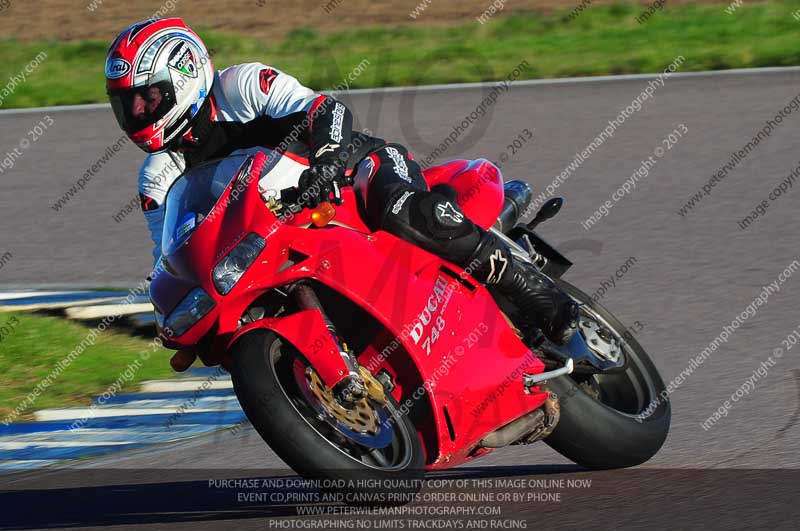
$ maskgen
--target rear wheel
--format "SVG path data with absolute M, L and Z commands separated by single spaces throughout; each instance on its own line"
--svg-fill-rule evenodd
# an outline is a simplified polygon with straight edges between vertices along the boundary
M 422 445 L 413 424 L 401 412 L 395 400 L 388 394 L 388 404 L 382 405 L 369 398 L 362 399 L 353 410 L 344 409 L 333 398 L 331 391 L 322 381 L 307 360 L 295 349 L 272 332 L 259 330 L 243 336 L 233 347 L 232 379 L 237 396 L 248 418 L 264 440 L 290 467 L 304 477 L 324 480 L 321 485 L 330 484 L 347 496 L 342 501 L 355 504 L 391 504 L 404 503 L 421 488 L 424 460 Z
M 663 444 L 669 431 L 671 412 L 669 401 L 660 398 L 665 386 L 654 364 L 630 331 L 607 310 L 577 288 L 558 278 L 555 283 L 581 305 L 581 323 L 580 332 L 599 345 L 610 356 L 615 353 L 624 359 L 623 369 L 615 372 L 598 374 L 576 373 L 551 380 L 548 384 L 549 389 L 558 395 L 561 408 L 561 417 L 553 433 L 545 439 L 546 443 L 564 456 L 581 465 L 595 469 L 608 469 L 639 465 L 654 456 Z

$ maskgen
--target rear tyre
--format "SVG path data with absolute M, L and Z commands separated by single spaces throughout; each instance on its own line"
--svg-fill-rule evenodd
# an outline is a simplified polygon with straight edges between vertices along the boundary
M 553 433 L 545 439 L 546 443 L 561 454 L 580 465 L 593 469 L 609 469 L 635 466 L 645 462 L 655 455 L 663 444 L 669 431 L 671 412 L 669 401 L 660 398 L 665 386 L 653 362 L 631 333 L 607 310 L 577 288 L 558 278 L 555 282 L 582 306 L 580 316 L 591 315 L 605 322 L 605 326 L 624 339 L 623 353 L 626 358 L 624 371 L 612 374 L 586 375 L 573 374 L 552 380 L 548 383 L 549 389 L 560 397 L 561 417 Z
M 321 480 L 320 485 L 342 496 L 341 501 L 356 505 L 394 505 L 406 503 L 420 490 L 424 467 L 424 452 L 415 428 L 389 394 L 389 404 L 382 406 L 365 398 L 356 409 L 358 415 L 332 409 L 325 403 L 330 390 L 321 383 L 308 362 L 299 352 L 272 332 L 260 330 L 245 335 L 233 347 L 232 378 L 236 394 L 248 418 L 262 438 L 292 469 L 305 478 Z

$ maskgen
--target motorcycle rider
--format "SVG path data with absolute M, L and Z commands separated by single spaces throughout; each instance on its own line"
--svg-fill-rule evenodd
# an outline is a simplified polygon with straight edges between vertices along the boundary
M 292 76 L 260 63 L 244 63 L 215 72 L 208 50 L 198 35 L 179 18 L 145 20 L 126 29 L 111 43 L 106 62 L 107 91 L 117 122 L 135 144 L 148 153 L 139 174 L 139 195 L 155 247 L 155 259 L 160 255 L 165 196 L 170 184 L 188 167 L 238 151 L 261 147 L 279 150 L 299 160 L 308 159 L 308 168 L 300 174 L 298 190 L 312 191 L 309 208 L 329 199 L 334 182 L 353 182 L 368 226 L 373 230 L 385 230 L 461 267 L 479 263 L 472 276 L 512 301 L 526 321 L 515 320 L 520 328 L 533 325 L 556 343 L 565 343 L 577 328 L 577 305 L 530 263 L 513 257 L 507 245 L 497 236 L 475 225 L 460 209 L 453 189 L 445 185 L 429 190 L 420 168 L 404 146 L 352 131 L 352 113 L 342 102 L 304 87 Z M 186 358 L 186 368 L 194 360 Z

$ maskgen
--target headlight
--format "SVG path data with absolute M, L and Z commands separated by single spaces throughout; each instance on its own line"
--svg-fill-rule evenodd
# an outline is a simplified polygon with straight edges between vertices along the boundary
M 254 232 L 247 236 L 230 251 L 213 269 L 213 282 L 218 292 L 223 295 L 228 294 L 265 247 L 265 240 Z
M 196 288 L 189 293 L 175 308 L 168 316 L 165 321 L 166 328 L 171 331 L 171 336 L 176 337 L 181 336 L 211 311 L 215 306 L 214 300 L 201 288 Z

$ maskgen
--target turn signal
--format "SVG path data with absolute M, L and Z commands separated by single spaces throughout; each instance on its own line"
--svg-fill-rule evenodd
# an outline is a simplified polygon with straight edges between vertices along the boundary
M 336 211 L 332 204 L 328 202 L 323 202 L 313 210 L 311 215 L 312 223 L 317 227 L 325 227 L 335 216 Z

